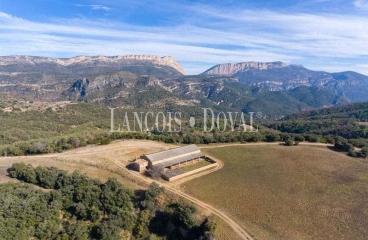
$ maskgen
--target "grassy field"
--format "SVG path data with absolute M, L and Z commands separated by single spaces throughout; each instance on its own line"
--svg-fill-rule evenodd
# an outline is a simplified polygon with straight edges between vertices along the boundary
M 210 149 L 205 149 L 204 152 L 223 161 L 225 166 L 220 170 L 200 178 L 195 179 L 185 183 L 183 187 L 186 192 L 227 212 L 247 230 L 258 239 L 368 239 L 368 164 L 333 151 L 326 147 L 306 146 L 289 147 L 283 146 L 267 145 L 265 146 L 243 146 L 221 147 Z

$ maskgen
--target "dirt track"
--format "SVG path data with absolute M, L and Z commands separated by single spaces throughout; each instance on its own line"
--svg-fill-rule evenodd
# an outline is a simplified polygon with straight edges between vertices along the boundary
M 277 142 L 259 142 L 255 143 L 251 143 L 243 144 L 238 143 L 222 144 L 211 145 L 205 146 L 207 145 L 200 146 L 201 149 L 216 148 L 226 147 L 233 146 L 253 146 L 272 145 L 280 145 L 283 143 Z M 312 146 L 333 146 L 332 144 L 318 143 L 300 142 L 299 145 Z

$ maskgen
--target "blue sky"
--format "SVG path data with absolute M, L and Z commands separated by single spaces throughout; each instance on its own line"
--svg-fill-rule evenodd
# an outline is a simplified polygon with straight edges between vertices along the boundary
M 180 61 L 188 74 L 197 74 L 216 64 L 232 62 L 257 61 L 281 61 L 291 64 L 301 64 L 310 69 L 335 72 L 339 71 L 352 70 L 368 74 L 368 0 L 340 0 L 282 1 L 261 0 L 257 1 L 236 0 L 210 1 L 205 0 L 195 1 L 184 0 L 176 1 L 162 0 L 158 1 L 146 0 L 133 1 L 119 0 L 88 0 L 82 1 L 56 0 L 0 0 L 0 55 L 29 55 L 59 57 L 71 57 L 79 55 L 100 55 L 151 54 L 162 56 L 171 56 Z

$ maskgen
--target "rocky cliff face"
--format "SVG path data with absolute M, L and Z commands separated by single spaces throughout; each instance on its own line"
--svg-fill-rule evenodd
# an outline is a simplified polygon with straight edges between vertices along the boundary
M 101 65 L 105 64 L 112 65 L 128 65 L 132 64 L 136 62 L 145 62 L 150 63 L 158 67 L 166 66 L 174 69 L 180 73 L 184 75 L 185 72 L 180 63 L 171 57 L 168 56 L 162 57 L 151 55 L 121 55 L 119 56 L 79 56 L 71 58 L 54 58 L 44 57 L 22 56 L 6 56 L 0 57 L 0 66 L 17 65 L 33 65 L 51 64 L 63 66 L 68 67 L 75 65 L 83 65 L 87 66 L 92 65 Z
M 128 72 L 118 72 L 111 74 L 105 74 L 78 79 L 69 89 L 68 91 L 63 92 L 63 95 L 67 97 L 71 100 L 76 100 L 82 97 L 86 97 L 98 92 L 102 92 L 107 89 L 113 88 L 124 89 L 128 89 L 132 88 L 136 85 L 138 80 L 138 76 Z
M 237 63 L 235 64 L 229 63 L 216 65 L 205 72 L 204 71 L 203 75 L 214 75 L 231 76 L 239 72 L 253 69 L 262 70 L 272 69 L 279 68 L 283 68 L 287 66 L 285 63 L 281 62 L 265 62 L 267 63 L 261 62 L 245 62 L 241 63 Z

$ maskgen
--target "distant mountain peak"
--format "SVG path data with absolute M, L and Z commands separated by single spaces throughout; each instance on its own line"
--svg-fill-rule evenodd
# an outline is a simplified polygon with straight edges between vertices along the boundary
M 172 68 L 185 76 L 185 72 L 180 63 L 170 56 L 166 56 L 162 57 L 154 55 L 128 55 L 108 56 L 104 56 L 100 55 L 96 56 L 87 56 L 83 55 L 70 58 L 60 58 L 40 57 L 30 56 L 14 55 L 12 56 L 0 56 L 0 66 L 3 66 L 15 64 L 26 64 L 33 65 L 45 63 L 52 63 L 64 66 L 70 66 L 76 64 L 81 64 L 85 63 L 87 64 L 92 62 L 113 63 L 117 64 L 120 63 L 124 63 L 124 61 L 146 61 L 150 62 L 155 65 L 160 66 L 167 66 Z
M 252 62 L 231 63 L 220 64 L 213 67 L 201 74 L 206 75 L 216 75 L 231 76 L 237 73 L 242 71 L 246 71 L 251 69 L 264 70 L 279 68 L 283 68 L 288 66 L 287 64 L 279 61 L 275 62 L 258 62 L 250 61 Z

